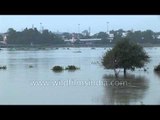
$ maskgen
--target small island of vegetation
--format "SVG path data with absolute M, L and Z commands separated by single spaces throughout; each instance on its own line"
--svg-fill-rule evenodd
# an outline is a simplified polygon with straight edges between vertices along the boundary
M 74 70 L 81 69 L 73 65 L 69 65 L 65 68 L 65 70 L 76 71 Z
M 154 68 L 155 73 L 156 72 L 160 72 L 160 64 L 158 65 Z
M 0 69 L 6 70 L 8 68 L 5 66 L 0 66 Z
M 65 69 L 61 66 L 55 66 L 51 69 L 55 72 L 61 72 Z

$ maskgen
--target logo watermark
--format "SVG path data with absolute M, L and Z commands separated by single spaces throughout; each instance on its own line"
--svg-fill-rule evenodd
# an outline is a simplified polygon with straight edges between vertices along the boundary
M 53 81 L 33 81 L 31 84 L 31 85 L 36 86 L 113 86 L 120 87 L 127 86 L 129 85 L 128 81 L 102 81 L 96 80 L 98 81 L 88 80 L 64 80 L 66 81 L 59 80 L 55 80 Z

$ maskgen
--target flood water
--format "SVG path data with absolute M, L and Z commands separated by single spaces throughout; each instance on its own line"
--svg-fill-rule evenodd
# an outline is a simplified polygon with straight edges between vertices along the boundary
M 105 69 L 100 63 L 103 55 L 109 48 L 97 48 L 93 49 L 88 47 L 89 48 L 60 48 L 56 49 L 52 48 L 40 49 L 26 48 L 20 49 L 3 48 L 0 52 L 0 66 L 6 65 L 8 69 L 4 70 L 0 70 L 0 104 L 15 105 L 26 105 L 30 104 L 39 105 L 43 104 L 44 105 L 48 104 L 49 105 L 87 105 L 117 105 L 122 104 L 139 105 L 146 104 L 144 105 L 160 104 L 160 74 L 154 73 L 153 68 L 160 63 L 160 48 L 156 47 L 152 47 L 144 48 L 150 57 L 150 62 L 144 67 L 148 70 L 146 72 L 142 69 L 137 69 L 134 71 L 127 71 L 128 74 L 126 78 L 123 77 L 123 71 L 120 72 L 120 77 L 117 79 L 115 79 L 113 70 L 109 70 Z M 51 70 L 54 65 L 59 65 L 65 67 L 69 65 L 75 65 L 81 69 L 72 72 L 65 70 L 61 72 L 54 72 Z

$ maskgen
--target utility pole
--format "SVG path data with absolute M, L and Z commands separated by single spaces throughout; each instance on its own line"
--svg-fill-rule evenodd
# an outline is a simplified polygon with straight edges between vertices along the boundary
M 80 33 L 80 24 L 78 24 L 78 33 Z
M 79 40 L 80 28 L 80 24 L 78 24 L 78 38 Z
M 43 30 L 42 26 L 42 23 L 40 23 L 40 30 L 41 34 Z
M 34 29 L 34 24 L 32 24 L 32 29 Z
M 89 35 L 90 37 L 91 28 L 89 26 Z
M 107 22 L 107 32 L 109 35 L 109 22 Z

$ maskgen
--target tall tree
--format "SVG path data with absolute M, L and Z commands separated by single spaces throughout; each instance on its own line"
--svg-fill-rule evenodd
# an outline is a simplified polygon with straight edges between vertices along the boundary
M 115 46 L 104 55 L 102 60 L 102 64 L 103 64 L 105 68 L 110 69 L 114 69 L 115 73 L 116 77 L 117 76 L 117 72 L 116 69 L 118 68 L 122 68 L 124 71 L 124 75 L 126 75 L 126 71 L 127 69 L 131 69 L 132 70 L 136 68 L 140 68 L 144 66 L 146 62 L 150 61 L 149 60 L 149 57 L 141 46 L 125 38 L 123 39 L 118 41 Z

